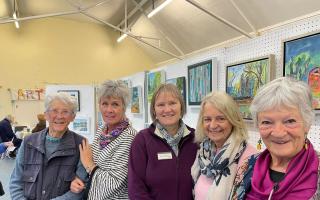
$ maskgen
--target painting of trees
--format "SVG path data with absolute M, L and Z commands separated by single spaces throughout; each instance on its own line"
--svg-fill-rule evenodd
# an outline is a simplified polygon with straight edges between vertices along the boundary
M 233 65 L 227 66 L 227 84 L 226 89 L 227 93 L 233 97 L 237 102 L 240 108 L 241 113 L 244 119 L 251 119 L 251 114 L 249 111 L 249 107 L 252 100 L 255 95 L 260 87 L 268 82 L 271 78 L 271 63 L 271 59 L 272 55 L 269 56 Z
M 282 75 L 292 77 L 298 80 L 301 80 L 309 84 L 312 92 L 313 100 L 313 107 L 316 109 L 320 109 L 320 75 L 319 71 L 320 63 L 320 33 L 313 33 L 313 34 L 291 39 L 284 41 L 284 57 L 283 55 L 284 71 Z

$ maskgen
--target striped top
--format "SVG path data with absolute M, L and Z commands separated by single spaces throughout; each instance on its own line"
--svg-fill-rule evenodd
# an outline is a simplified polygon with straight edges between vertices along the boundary
M 127 178 L 128 172 L 128 160 L 130 148 L 132 142 L 137 132 L 130 124 L 117 138 L 107 145 L 104 149 L 100 150 L 99 138 L 102 131 L 103 126 L 99 127 L 92 146 L 93 156 L 94 163 L 100 167 L 95 171 L 95 172 L 92 178 L 92 181 L 88 197 L 89 200 L 120 200 L 129 199 L 128 196 Z

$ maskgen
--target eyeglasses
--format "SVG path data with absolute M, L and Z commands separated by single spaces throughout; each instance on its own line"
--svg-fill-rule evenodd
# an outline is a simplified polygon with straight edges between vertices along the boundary
M 51 110 L 46 111 L 51 115 L 52 115 L 56 116 L 60 114 L 61 116 L 66 117 L 73 115 L 74 113 L 73 111 L 65 110 L 60 111 L 55 109 Z
M 270 121 L 264 120 L 262 122 L 261 120 L 258 124 L 259 129 L 262 131 L 274 130 L 277 122 Z M 282 126 L 288 129 L 294 129 L 298 127 L 302 124 L 303 124 L 303 121 L 298 121 L 290 119 L 291 120 L 287 120 L 279 123 L 283 124 L 282 125 Z

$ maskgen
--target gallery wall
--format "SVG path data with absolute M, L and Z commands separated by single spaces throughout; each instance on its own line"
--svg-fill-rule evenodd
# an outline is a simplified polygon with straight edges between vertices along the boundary
M 283 73 L 282 60 L 282 42 L 291 38 L 310 33 L 320 32 L 320 16 L 315 16 L 309 18 L 293 22 L 264 32 L 259 36 L 252 39 L 245 39 L 228 44 L 227 47 L 221 48 L 213 48 L 201 53 L 192 55 L 182 60 L 161 66 L 151 71 L 164 70 L 166 71 L 167 78 L 170 78 L 183 76 L 187 77 L 186 72 L 188 66 L 195 63 L 204 61 L 208 59 L 215 58 L 217 61 L 217 89 L 225 91 L 226 83 L 226 66 L 232 63 L 237 63 L 242 61 L 255 59 L 255 58 L 267 56 L 273 54 L 275 59 L 274 78 L 281 77 Z M 320 129 L 320 116 L 316 114 L 316 119 L 312 126 L 308 136 L 314 144 L 316 149 L 320 151 L 320 137 L 319 133 Z M 187 124 L 195 128 L 199 110 L 200 109 L 188 106 L 187 109 L 187 114 L 184 119 Z M 249 142 L 254 145 L 256 144 L 259 138 L 259 134 L 254 126 L 253 121 L 247 120 L 246 122 L 250 131 L 249 132 Z M 148 117 L 148 121 L 150 124 L 150 117 Z

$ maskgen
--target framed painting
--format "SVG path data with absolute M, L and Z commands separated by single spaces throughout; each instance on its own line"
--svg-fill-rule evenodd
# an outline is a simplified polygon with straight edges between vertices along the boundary
M 273 75 L 274 55 L 269 55 L 269 56 L 257 58 L 250 60 L 245 61 L 238 63 L 227 65 L 226 70 L 226 93 L 233 97 L 239 106 L 240 112 L 243 118 L 249 120 L 253 120 L 249 109 L 251 102 L 256 94 L 259 88 L 267 83 L 273 79 Z
M 315 110 L 320 110 L 320 32 L 304 35 L 289 39 L 283 42 L 283 76 L 292 77 L 298 80 L 306 82 L 310 87 L 312 92 L 313 100 L 312 104 Z
M 76 117 L 72 123 L 71 130 L 72 130 L 77 133 L 82 134 L 90 134 L 90 118 L 88 117 L 83 117 L 77 116 L 79 117 Z
M 58 90 L 58 92 L 63 92 L 68 94 L 73 98 L 75 99 L 78 104 L 77 107 L 78 105 L 77 111 L 80 111 L 80 94 L 79 90 Z
M 165 82 L 165 71 L 161 70 L 162 71 L 150 72 L 148 73 L 147 78 L 148 76 L 147 80 L 148 98 L 148 102 L 151 102 L 152 97 L 155 91 L 161 84 Z
M 212 60 L 208 60 L 203 62 L 188 66 L 188 104 L 191 105 L 200 105 L 202 100 L 206 95 L 212 91 Z
M 131 113 L 141 114 L 142 112 L 142 87 L 140 86 L 136 86 L 131 88 Z
M 183 97 L 183 99 L 186 106 L 186 78 L 184 77 L 176 77 L 178 78 L 174 78 L 166 80 L 166 83 L 170 83 L 176 85 L 177 87 L 180 91 Z

